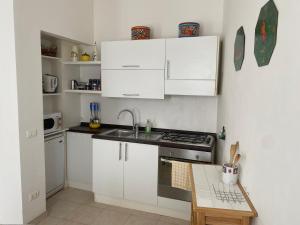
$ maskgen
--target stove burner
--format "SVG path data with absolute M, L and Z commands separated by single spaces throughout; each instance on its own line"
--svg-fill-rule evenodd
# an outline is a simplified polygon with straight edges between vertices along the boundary
M 168 142 L 180 143 L 185 144 L 196 145 L 209 146 L 210 143 L 212 138 L 210 135 L 198 135 L 192 134 L 174 133 L 165 133 L 165 135 L 163 135 L 162 140 Z

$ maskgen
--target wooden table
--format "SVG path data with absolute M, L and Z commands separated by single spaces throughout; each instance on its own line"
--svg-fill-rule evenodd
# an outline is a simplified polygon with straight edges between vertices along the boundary
M 222 172 L 222 167 L 220 166 L 211 165 L 191 164 L 190 168 L 192 188 L 192 206 L 191 225 L 249 225 L 252 218 L 257 216 L 257 213 L 244 189 L 239 183 L 236 185 L 224 185 L 221 180 Z M 240 196 L 237 198 L 234 196 Z M 223 198 L 223 200 L 219 200 Z

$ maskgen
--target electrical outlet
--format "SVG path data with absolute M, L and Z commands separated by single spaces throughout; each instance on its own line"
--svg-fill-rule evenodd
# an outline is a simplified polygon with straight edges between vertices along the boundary
M 40 193 L 41 192 L 38 191 L 30 193 L 28 197 L 29 197 L 29 201 L 31 201 L 35 200 L 39 197 Z

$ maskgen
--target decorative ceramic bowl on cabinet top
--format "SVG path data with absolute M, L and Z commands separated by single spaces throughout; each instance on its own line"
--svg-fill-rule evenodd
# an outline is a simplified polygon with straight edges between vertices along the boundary
M 136 26 L 131 28 L 131 36 L 132 40 L 137 40 L 150 39 L 150 28 L 146 26 Z
M 179 24 L 179 37 L 195 37 L 199 36 L 200 28 L 200 24 L 195 22 L 184 22 Z

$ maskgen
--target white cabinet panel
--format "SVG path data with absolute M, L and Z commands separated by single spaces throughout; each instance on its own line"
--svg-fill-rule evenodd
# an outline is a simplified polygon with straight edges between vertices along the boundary
M 93 139 L 93 191 L 98 194 L 111 197 L 119 198 L 123 198 L 123 164 L 122 149 L 121 142 L 113 141 Z
M 157 187 L 158 183 L 157 179 L 158 169 L 158 146 L 130 143 L 125 143 L 125 150 L 124 173 L 124 199 L 153 205 L 157 205 Z
M 165 39 L 155 39 L 153 40 L 124 41 L 102 42 L 101 47 L 101 57 L 102 69 L 160 69 L 164 69 L 165 63 Z
M 87 134 L 79 133 L 68 132 L 67 135 L 67 176 L 69 184 L 72 187 L 92 191 L 92 141 L 91 134 Z
M 135 98 L 156 99 L 164 99 L 164 70 L 102 70 L 102 96 L 105 97 Z
M 167 79 L 191 80 L 204 79 L 215 79 L 217 74 L 218 62 L 218 58 L 219 44 L 218 37 L 214 36 L 209 36 L 205 37 L 179 38 L 166 40 L 166 62 L 167 66 L 166 75 Z
M 45 139 L 45 161 L 46 183 L 46 191 L 47 195 L 54 191 L 56 191 L 60 188 L 63 188 L 65 181 L 65 158 L 64 137 L 62 136 L 59 137 L 55 136 L 57 137 L 52 137 Z
M 217 87 L 216 80 L 169 80 L 165 82 L 166 95 L 176 95 L 195 96 L 213 96 L 217 95 Z

